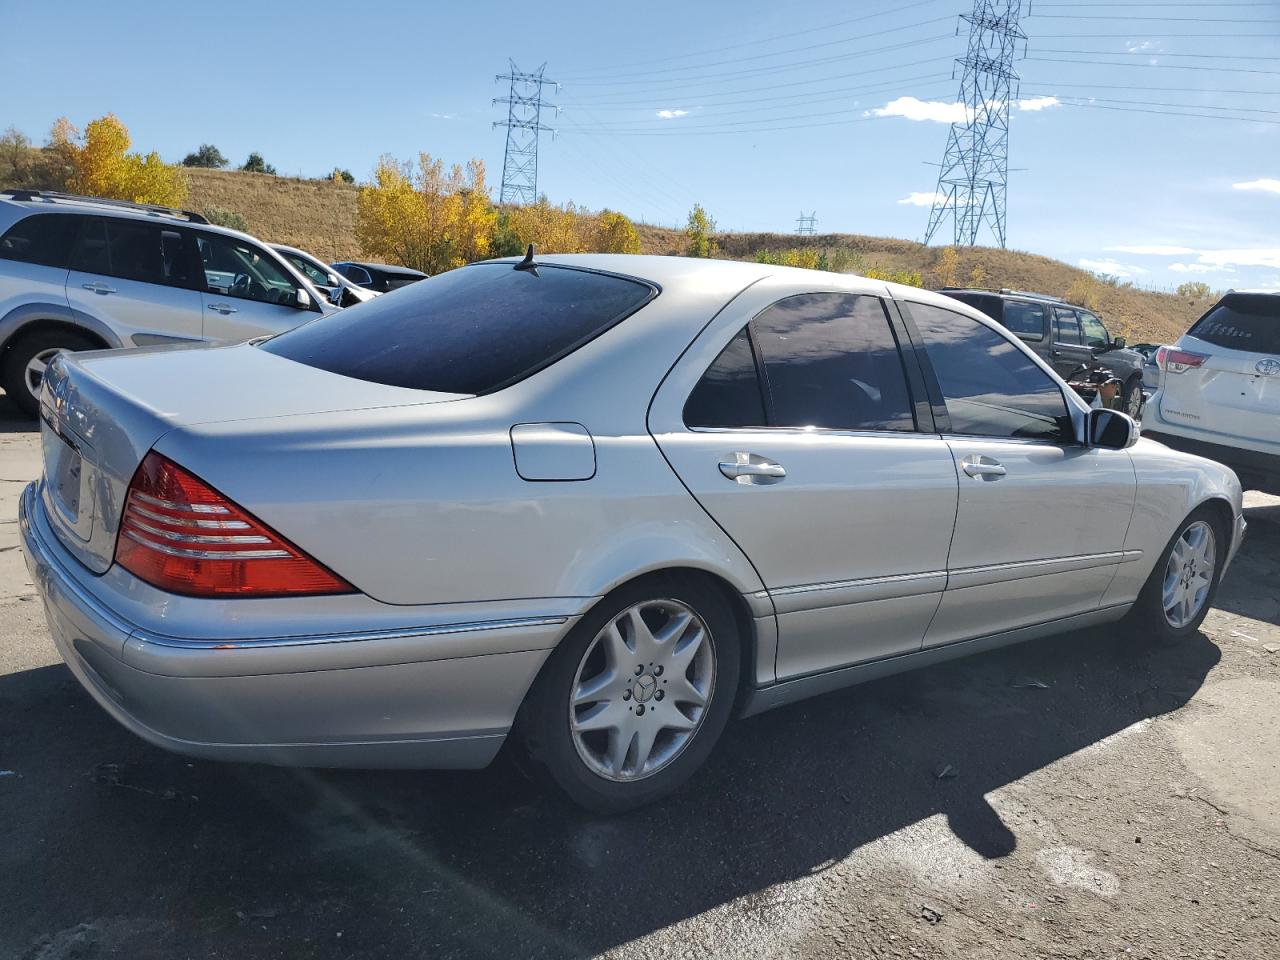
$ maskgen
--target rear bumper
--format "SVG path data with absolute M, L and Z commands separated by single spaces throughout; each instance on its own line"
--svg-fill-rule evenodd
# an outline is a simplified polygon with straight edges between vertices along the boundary
M 550 651 L 574 620 L 563 616 L 486 619 L 421 628 L 224 642 L 163 637 L 145 632 L 113 612 L 80 581 L 91 578 L 54 538 L 34 483 L 25 490 L 18 509 L 21 540 L 31 578 L 42 596 L 53 641 L 73 674 L 109 715 L 138 736 L 164 749 L 205 758 L 290 765 L 356 767 L 477 768 L 490 762 L 503 742 L 527 690 Z
M 1236 473 L 1245 489 L 1259 490 L 1274 495 L 1280 495 L 1280 456 L 1238 447 L 1230 446 L 1200 439 L 1181 431 L 1171 432 L 1161 422 L 1143 426 L 1142 435 L 1164 444 L 1173 449 L 1210 459 L 1229 467 Z

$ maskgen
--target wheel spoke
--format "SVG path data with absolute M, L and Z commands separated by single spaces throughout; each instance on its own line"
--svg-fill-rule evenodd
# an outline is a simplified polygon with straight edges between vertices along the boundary
M 579 683 L 574 690 L 572 701 L 574 706 L 581 706 L 598 702 L 611 700 L 621 695 L 625 683 L 619 676 L 619 672 L 611 667 L 595 677 Z
M 619 629 L 617 622 L 607 624 L 599 639 L 611 667 L 616 668 L 632 659 L 634 652 L 633 648 L 629 645 Z
M 672 677 L 670 684 L 666 688 L 666 698 L 676 703 L 685 703 L 701 707 L 705 705 L 708 697 L 684 676 Z
M 662 726 L 656 721 L 652 723 L 639 723 L 636 728 L 631 751 L 634 758 L 634 771 L 637 775 L 643 772 L 652 752 L 657 736 Z
M 574 730 L 578 732 L 588 732 L 617 729 L 622 722 L 626 712 L 620 709 L 616 703 L 610 702 L 601 702 L 575 715 L 572 725 Z
M 661 719 L 660 728 L 678 731 L 688 731 L 694 729 L 697 725 L 698 721 L 689 717 L 673 704 L 671 710 L 665 711 Z
M 690 632 L 672 651 L 668 660 L 672 672 L 683 677 L 706 641 L 706 632 L 700 627 L 695 631 Z
M 646 659 L 655 655 L 657 650 L 657 642 L 653 634 L 641 615 L 641 607 L 637 606 L 628 610 L 628 618 L 631 644 L 636 654 L 642 659 Z
M 615 776 L 621 776 L 633 740 L 635 731 L 628 727 L 624 729 L 615 727 L 609 730 L 607 754 L 604 759 L 608 771 Z

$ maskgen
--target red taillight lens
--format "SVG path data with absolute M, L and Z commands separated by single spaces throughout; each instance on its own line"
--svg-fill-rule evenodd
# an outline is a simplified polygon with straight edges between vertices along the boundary
M 147 454 L 134 475 L 128 491 L 116 548 L 116 562 L 139 578 L 163 590 L 193 596 L 260 597 L 354 592 L 354 588 L 187 471 L 154 451 Z
M 1190 369 L 1198 368 L 1208 359 L 1208 355 L 1190 352 L 1166 346 L 1158 349 L 1156 353 L 1156 364 L 1165 372 L 1180 374 Z

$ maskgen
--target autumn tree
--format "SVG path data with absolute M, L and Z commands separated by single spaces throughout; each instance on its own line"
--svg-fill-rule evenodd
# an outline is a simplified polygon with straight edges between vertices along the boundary
M 982 288 L 986 281 L 986 274 L 984 269 L 981 264 L 975 264 L 969 276 L 969 286 L 976 288 Z
M 250 153 L 246 161 L 240 169 L 244 172 L 259 173 L 271 175 L 275 175 L 277 172 L 275 167 L 265 162 L 263 156 L 255 151 Z
M 953 287 L 957 285 L 960 266 L 958 252 L 954 246 L 943 248 L 936 261 L 934 269 L 937 275 L 940 287 Z
M 637 254 L 641 252 L 640 238 L 631 220 L 621 213 L 605 209 L 598 215 L 591 248 L 595 252 L 610 253 Z
M 442 162 L 424 153 L 419 156 L 417 166 L 385 156 L 380 159 L 371 184 L 358 190 L 356 236 L 365 254 L 382 258 L 434 274 L 487 257 L 496 217 L 486 184 L 484 164 L 473 159 L 464 167 L 453 165 L 446 176 Z
M 1181 284 L 1176 288 L 1176 295 L 1193 301 L 1207 299 L 1211 292 L 1208 284 L 1203 282 L 1193 281 L 1189 281 Z
M 328 178 L 334 182 L 340 182 L 348 184 L 354 184 L 356 178 L 348 169 L 335 167 Z
M 695 203 L 689 214 L 685 231 L 688 242 L 687 252 L 689 256 L 706 258 L 715 256 L 719 249 L 715 237 L 716 224 L 714 220 L 700 204 Z
M 212 168 L 213 169 L 225 167 L 229 162 L 216 146 L 207 143 L 200 145 L 197 150 L 185 156 L 181 164 L 186 167 Z
M 145 155 L 128 152 L 131 142 L 127 127 L 111 113 L 88 123 L 82 136 L 64 117 L 54 124 L 48 149 L 70 166 L 68 186 L 76 192 L 94 196 L 176 207 L 186 201 L 188 189 L 186 179 L 177 167 L 164 163 L 155 151 Z

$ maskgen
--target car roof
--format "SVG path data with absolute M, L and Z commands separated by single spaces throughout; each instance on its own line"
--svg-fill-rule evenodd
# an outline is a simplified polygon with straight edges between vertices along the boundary
M 334 262 L 332 266 L 350 265 L 392 274 L 426 277 L 430 275 L 416 269 L 403 266 L 361 261 L 344 260 Z
M 114 205 L 108 202 L 95 202 L 93 198 L 48 198 L 14 199 L 3 196 L 0 191 L 0 205 L 20 212 L 18 218 L 24 213 L 71 215 L 90 215 L 141 221 L 151 223 L 168 223 L 203 232 L 211 232 L 261 243 L 257 238 L 247 233 L 205 222 L 203 223 L 160 211 Z

